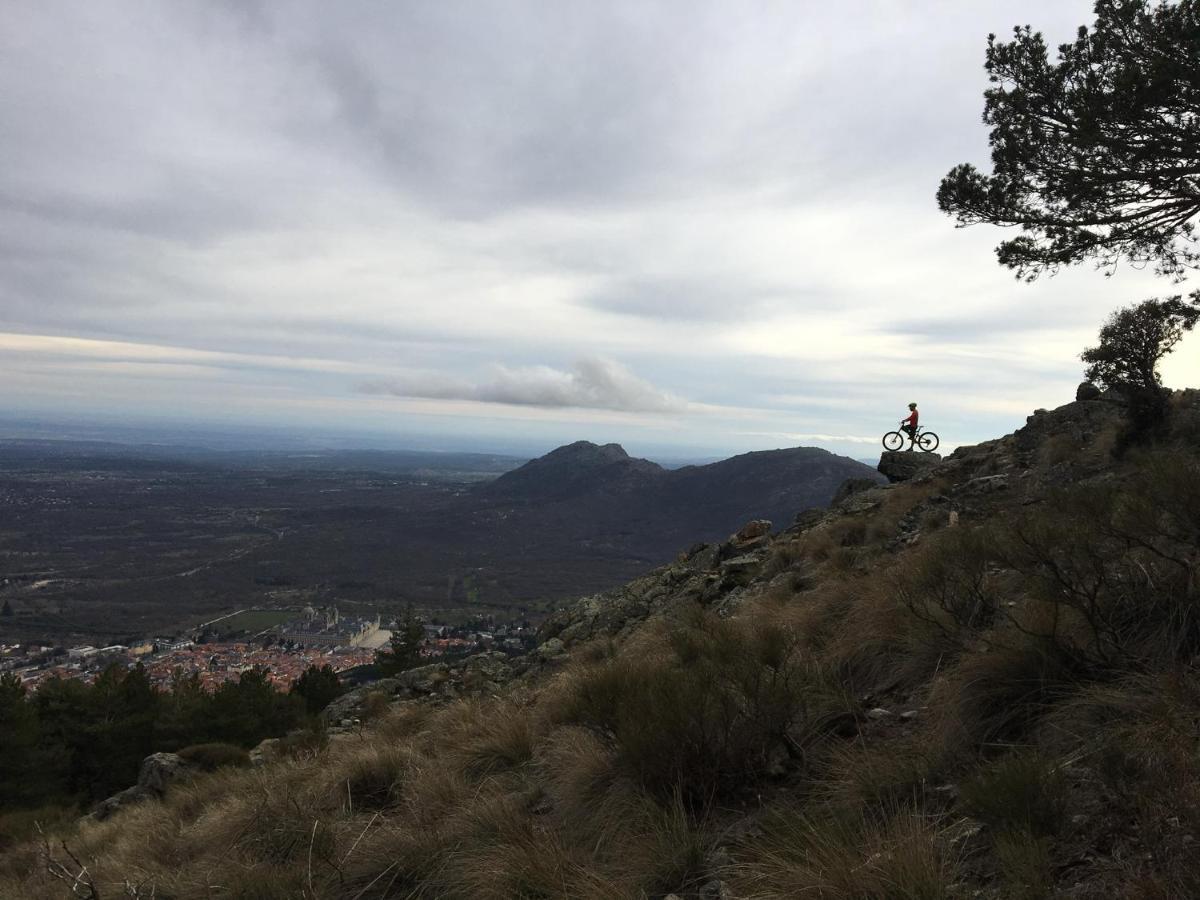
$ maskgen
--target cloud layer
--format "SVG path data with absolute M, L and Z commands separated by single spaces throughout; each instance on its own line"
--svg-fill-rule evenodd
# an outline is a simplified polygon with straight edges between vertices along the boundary
M 1114 305 L 1165 291 L 1146 275 L 1124 271 L 1109 281 L 1081 269 L 1029 287 L 994 265 L 994 232 L 954 229 L 932 202 L 938 178 L 955 162 L 986 162 L 986 134 L 979 122 L 986 34 L 1030 21 L 1054 43 L 1091 18 L 1091 0 L 935 0 L 927 4 L 685 0 L 545 3 L 540 0 L 481 0 L 470 4 L 345 2 L 163 4 L 144 0 L 83 4 L 46 0 L 0 8 L 0 345 L 1 413 L 259 422 L 424 434 L 528 439 L 530 451 L 581 437 L 726 453 L 806 439 L 846 451 L 892 422 L 914 395 L 948 442 L 980 440 L 1012 429 L 1029 409 L 1069 399 L 1081 370 L 1076 356 Z M 1167 373 L 1195 381 L 1197 355 L 1184 345 Z
M 594 409 L 650 413 L 677 413 L 685 410 L 685 402 L 639 378 L 615 361 L 596 357 L 577 360 L 571 371 L 563 371 L 544 366 L 510 368 L 495 365 L 491 380 L 476 384 L 448 377 L 429 376 L 369 382 L 362 387 L 365 392 L 393 394 L 397 396 L 445 400 L 459 400 L 553 409 L 564 408 Z

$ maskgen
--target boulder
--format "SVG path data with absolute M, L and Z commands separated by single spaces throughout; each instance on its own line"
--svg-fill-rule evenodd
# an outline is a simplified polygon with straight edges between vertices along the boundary
M 1076 401 L 1089 401 L 1101 399 L 1102 393 L 1097 386 L 1090 382 L 1085 381 L 1078 386 L 1075 397 Z
M 279 754 L 280 739 L 276 738 L 269 738 L 264 740 L 253 749 L 249 751 L 249 755 L 252 767 L 257 768 L 267 764 L 267 762 L 277 758 Z
M 122 808 L 151 799 L 162 797 L 170 785 L 194 774 L 197 769 L 174 753 L 156 753 L 144 759 L 140 769 L 137 784 L 98 803 L 90 813 L 90 818 L 97 821 L 103 821 Z
M 769 543 L 772 524 L 771 520 L 757 519 L 747 523 L 737 532 L 731 536 L 723 547 L 721 556 L 735 555 L 765 546 Z
M 772 525 L 771 521 L 763 519 L 756 519 L 747 523 L 735 534 L 729 539 L 736 544 L 741 544 L 754 541 L 764 536 L 769 535 Z
M 885 475 L 891 483 L 909 481 L 929 471 L 942 462 L 942 458 L 939 454 L 914 451 L 885 451 L 881 456 L 878 466 L 878 471 Z
M 193 773 L 194 767 L 177 754 L 161 752 L 150 755 L 144 759 L 139 772 L 138 786 L 149 790 L 161 796 L 169 785 Z
M 372 693 L 381 691 L 391 695 L 398 693 L 402 686 L 398 678 L 384 678 L 363 685 L 348 692 L 334 699 L 321 713 L 321 718 L 328 723 L 339 723 L 344 719 L 352 718 L 366 701 L 367 696 Z
M 723 561 L 720 565 L 720 572 L 723 577 L 722 586 L 727 587 L 747 584 L 762 570 L 762 556 L 755 554 L 745 554 Z

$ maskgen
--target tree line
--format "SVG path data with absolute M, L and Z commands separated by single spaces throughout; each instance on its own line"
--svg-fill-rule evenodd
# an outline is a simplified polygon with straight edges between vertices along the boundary
M 14 674 L 0 675 L 0 811 L 56 805 L 87 805 L 135 784 L 142 759 L 155 752 L 176 751 L 196 744 L 225 743 L 248 749 L 268 737 L 279 737 L 310 722 L 344 688 L 331 667 L 310 667 L 286 694 L 276 689 L 261 670 L 249 670 L 211 692 L 205 690 L 198 675 L 177 673 L 166 690 L 154 686 L 142 665 L 130 668 L 115 663 L 104 670 L 92 684 L 70 679 L 51 679 L 31 694 Z

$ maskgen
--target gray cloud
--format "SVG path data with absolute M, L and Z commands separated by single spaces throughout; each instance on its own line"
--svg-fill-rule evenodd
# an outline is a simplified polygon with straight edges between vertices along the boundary
M 382 393 L 405 397 L 445 400 L 466 400 L 479 402 L 548 408 L 581 408 L 636 412 L 672 413 L 681 411 L 687 406 L 683 400 L 650 384 L 613 360 L 593 357 L 577 360 L 570 372 L 543 366 L 517 367 L 496 366 L 490 379 L 479 383 L 443 376 L 421 376 L 368 382 L 360 388 L 367 393 Z
M 636 427 L 659 438 L 742 449 L 745 433 L 868 434 L 914 386 L 932 400 L 942 384 L 961 396 L 962 428 L 979 426 L 966 410 L 1004 408 L 977 437 L 999 433 L 1072 377 L 1036 375 L 1052 359 L 1077 368 L 1079 322 L 1090 333 L 1112 306 L 1163 291 L 1076 272 L 1030 288 L 995 268 L 989 233 L 954 230 L 932 203 L 938 177 L 957 161 L 986 161 L 986 132 L 978 122 L 985 36 L 1028 20 L 1058 41 L 1091 16 L 1091 0 L 932 0 L 927 4 L 706 0 L 476 0 L 470 4 L 233 0 L 202 4 L 38 2 L 0 7 L 0 332 L 124 342 L 314 362 L 313 370 L 224 365 L 236 389 L 107 374 L 32 362 L 35 352 L 0 360 L 5 405 L 243 415 L 301 422 L 363 421 L 502 433 L 508 415 L 574 440 L 585 421 L 633 423 L 633 417 L 533 414 L 503 405 L 683 413 L 639 418 Z M 453 403 L 424 419 L 395 413 L 380 392 L 437 399 L 493 403 L 485 413 Z M 687 394 L 689 405 L 605 360 L 630 360 L 642 375 Z M 383 383 L 398 361 L 428 376 Z M 355 390 L 350 379 L 373 380 L 374 395 Z M 583 358 L 565 370 L 538 362 Z M 710 407 L 733 410 L 724 426 Z
M 816 292 L 794 287 L 779 286 L 773 289 L 748 279 L 739 284 L 731 280 L 668 277 L 658 278 L 624 279 L 585 298 L 583 302 L 594 309 L 656 320 L 719 321 L 741 319 L 751 316 L 766 316 L 784 309 L 800 297 L 809 298 Z

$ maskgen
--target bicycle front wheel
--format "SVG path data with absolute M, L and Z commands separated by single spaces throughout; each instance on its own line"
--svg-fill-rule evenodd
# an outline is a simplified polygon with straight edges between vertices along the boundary
M 939 445 L 939 439 L 938 435 L 932 432 L 925 432 L 918 436 L 918 443 L 921 449 L 925 452 L 933 452 Z
M 904 446 L 905 438 L 899 431 L 892 431 L 884 435 L 882 442 L 885 450 L 892 451 L 898 451 Z

